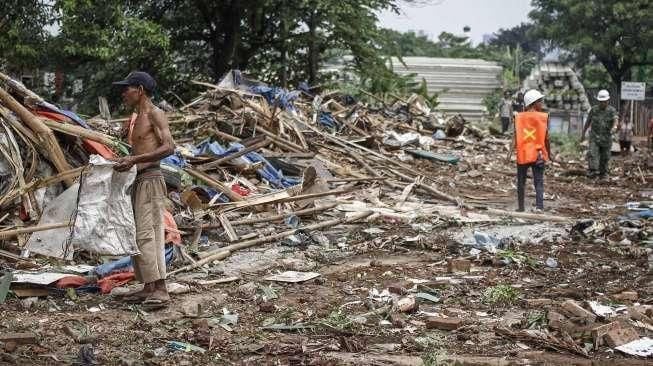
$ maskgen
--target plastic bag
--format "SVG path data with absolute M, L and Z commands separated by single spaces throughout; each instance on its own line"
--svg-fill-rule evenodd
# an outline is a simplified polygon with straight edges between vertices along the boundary
M 105 159 L 98 155 L 92 155 L 89 162 L 91 166 L 83 175 L 81 179 L 75 222 L 72 235 L 72 245 L 77 250 L 82 249 L 94 253 L 105 255 L 132 255 L 139 254 L 136 244 L 135 233 L 135 224 L 130 194 L 131 188 L 136 176 L 136 167 L 132 167 L 128 172 L 118 172 L 113 169 L 114 163 Z

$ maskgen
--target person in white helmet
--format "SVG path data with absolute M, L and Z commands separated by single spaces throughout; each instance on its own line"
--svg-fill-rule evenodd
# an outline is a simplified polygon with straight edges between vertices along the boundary
M 517 161 L 517 181 L 518 211 L 524 211 L 525 186 L 528 169 L 531 168 L 536 192 L 536 211 L 541 212 L 544 208 L 544 174 L 545 162 L 550 160 L 551 154 L 548 132 L 548 113 L 543 112 L 543 96 L 538 90 L 530 90 L 525 93 L 524 98 L 525 111 L 516 114 L 515 121 L 515 132 L 514 139 Z
M 606 179 L 608 172 L 608 165 L 610 158 L 612 143 L 612 133 L 616 132 L 616 127 L 618 123 L 618 114 L 614 107 L 608 104 L 610 97 L 608 90 L 600 90 L 595 98 L 599 101 L 598 106 L 593 106 L 590 110 L 582 133 L 581 142 L 585 139 L 586 132 L 591 127 L 590 134 L 588 158 L 589 172 L 590 177 L 598 177 L 601 179 Z

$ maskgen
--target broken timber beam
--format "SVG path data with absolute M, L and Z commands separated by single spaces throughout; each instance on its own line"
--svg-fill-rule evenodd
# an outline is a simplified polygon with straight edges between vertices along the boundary
M 196 268 L 211 261 L 225 258 L 233 252 L 290 236 L 301 230 L 306 231 L 315 230 L 335 226 L 344 223 L 351 223 L 365 218 L 371 215 L 373 211 L 365 211 L 356 214 L 348 218 L 346 217 L 325 221 L 318 223 L 304 226 L 294 229 L 256 239 L 248 240 L 211 251 L 198 254 L 203 259 L 199 261 L 194 265 L 184 267 L 184 270 L 188 270 Z M 173 272 L 174 273 L 181 271 L 181 269 Z M 208 261 L 206 261 L 211 258 L 216 258 Z
M 221 225 L 224 229 L 227 236 L 230 242 L 234 242 L 238 240 L 239 238 L 225 214 L 221 214 L 217 216 L 219 221 L 220 221 Z
M 335 203 L 328 204 L 312 208 L 270 216 L 258 218 L 238 220 L 231 221 L 231 225 L 234 226 L 247 225 L 275 221 L 284 219 L 290 216 L 306 216 L 315 213 L 323 211 L 336 207 L 339 204 Z M 203 224 L 201 227 L 204 229 L 211 229 L 223 227 L 223 224 Z

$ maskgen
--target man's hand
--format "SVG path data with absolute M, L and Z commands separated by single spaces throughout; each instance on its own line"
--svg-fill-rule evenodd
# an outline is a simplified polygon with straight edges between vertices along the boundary
M 114 166 L 114 170 L 118 171 L 119 172 L 123 172 L 127 171 L 132 168 L 131 167 L 135 165 L 135 161 L 133 157 L 131 156 L 127 156 L 115 160 L 116 164 Z

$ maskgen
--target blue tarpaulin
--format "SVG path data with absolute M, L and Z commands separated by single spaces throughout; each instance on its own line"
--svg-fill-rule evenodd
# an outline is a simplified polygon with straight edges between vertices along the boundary
M 264 97 L 271 106 L 278 106 L 282 108 L 287 111 L 294 111 L 295 109 L 293 102 L 299 95 L 299 91 L 289 91 L 285 89 L 278 87 L 274 87 L 259 85 L 249 87 L 249 91 L 255 94 L 258 94 Z
M 127 256 L 98 266 L 93 271 L 101 278 L 111 274 L 114 272 L 124 272 L 133 270 L 133 265 L 131 256 Z M 167 265 L 171 262 L 173 258 L 173 248 L 174 247 L 170 246 L 165 249 L 165 258 Z
M 330 112 L 326 112 L 320 111 L 319 117 L 318 120 L 319 124 L 326 128 L 333 130 L 335 130 L 339 128 L 339 124 L 335 119 Z
M 176 151 L 175 153 L 161 160 L 161 163 L 167 165 L 178 168 L 184 168 L 186 165 L 186 161 L 180 153 Z
M 73 112 L 67 110 L 63 110 L 52 104 L 44 101 L 40 103 L 39 102 L 38 106 L 52 112 L 64 115 L 66 116 L 81 126 L 87 129 L 91 129 L 91 127 L 80 117 Z
M 259 177 L 268 181 L 274 188 L 287 188 L 299 184 L 298 180 L 293 178 L 285 177 L 282 171 L 276 169 L 262 156 L 255 152 L 251 152 L 237 159 L 239 159 L 250 164 L 259 162 L 263 162 L 263 168 L 257 170 Z M 204 141 L 197 146 L 198 153 L 201 154 L 212 155 L 218 157 L 222 157 L 236 152 L 242 150 L 244 146 L 238 143 L 231 143 L 230 147 L 226 149 L 216 142 Z

